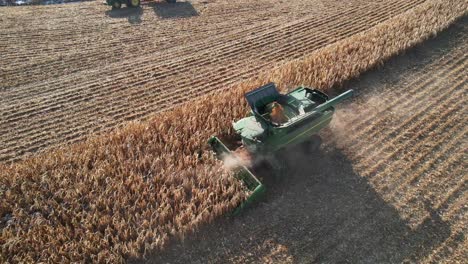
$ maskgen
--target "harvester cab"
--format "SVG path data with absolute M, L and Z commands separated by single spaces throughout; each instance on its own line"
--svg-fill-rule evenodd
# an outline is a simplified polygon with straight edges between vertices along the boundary
M 317 147 L 318 132 L 330 123 L 335 110 L 335 105 L 353 95 L 353 90 L 349 90 L 331 99 L 324 93 L 318 90 L 300 86 L 286 94 L 280 94 L 276 87 L 272 82 L 244 94 L 246 99 L 252 111 L 245 117 L 233 123 L 234 130 L 241 140 L 242 145 L 254 158 L 261 156 L 263 160 L 267 160 L 273 169 L 275 174 L 282 174 L 284 167 L 283 162 L 277 159 L 275 154 L 286 147 L 305 144 L 313 144 Z M 261 195 L 255 191 L 259 187 L 262 194 L 265 189 L 256 176 L 246 166 L 241 165 L 237 168 L 239 177 L 249 189 L 253 191 L 246 203 L 250 203 Z M 235 155 L 214 135 L 208 142 L 220 159 L 227 155 Z M 241 208 L 246 207 L 244 203 Z

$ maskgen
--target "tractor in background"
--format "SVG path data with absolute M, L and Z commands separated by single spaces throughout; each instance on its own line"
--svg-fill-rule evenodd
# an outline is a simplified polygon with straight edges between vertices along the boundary
M 141 1 L 139 0 L 106 0 L 107 5 L 111 6 L 113 10 L 114 9 L 120 9 L 124 3 L 127 7 L 134 7 L 132 8 L 139 7 L 141 3 Z M 176 0 L 166 0 L 166 2 L 171 3 L 176 3 Z

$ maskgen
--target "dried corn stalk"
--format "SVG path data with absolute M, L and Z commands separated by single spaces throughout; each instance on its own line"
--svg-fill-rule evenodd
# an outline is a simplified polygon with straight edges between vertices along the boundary
M 367 31 L 319 50 L 299 60 L 291 62 L 259 77 L 226 90 L 200 98 L 196 103 L 187 104 L 177 109 L 156 115 L 150 121 L 143 123 L 133 123 L 108 135 L 92 138 L 84 142 L 60 148 L 8 166 L 0 164 L 0 228 L 1 262 L 36 262 L 40 261 L 61 262 L 78 261 L 119 262 L 131 257 L 139 257 L 148 250 L 163 249 L 171 236 L 182 237 L 218 216 L 232 209 L 245 198 L 245 190 L 209 153 L 204 152 L 200 160 L 196 154 L 205 144 L 206 139 L 213 134 L 230 133 L 231 120 L 241 118 L 248 111 L 242 95 L 247 91 L 268 81 L 276 81 L 282 88 L 291 85 L 306 84 L 326 90 L 380 63 L 391 56 L 426 39 L 444 28 L 467 11 L 467 1 L 431 0 Z

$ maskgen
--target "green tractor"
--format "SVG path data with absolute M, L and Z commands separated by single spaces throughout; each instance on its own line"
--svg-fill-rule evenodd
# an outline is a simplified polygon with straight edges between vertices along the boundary
M 321 91 L 305 87 L 299 87 L 286 94 L 280 94 L 274 83 L 270 83 L 244 94 L 251 110 L 248 116 L 233 123 L 233 127 L 241 142 L 240 148 L 244 148 L 254 157 L 262 157 L 273 169 L 275 173 L 280 175 L 284 173 L 285 166 L 282 161 L 276 158 L 276 154 L 286 147 L 304 145 L 309 149 L 316 149 L 320 144 L 320 137 L 316 134 L 331 122 L 335 109 L 335 105 L 353 95 L 353 90 L 349 90 L 331 99 Z M 251 192 L 247 200 L 234 211 L 235 215 L 264 194 L 265 188 L 261 181 L 257 178 L 247 166 L 240 164 L 236 168 L 236 177 L 241 180 Z M 230 156 L 235 155 L 219 138 L 212 136 L 208 142 L 211 147 L 220 159 Z M 280 105 L 282 117 L 280 121 L 273 115 L 277 106 Z
M 139 7 L 140 5 L 140 0 L 106 0 L 107 5 L 112 6 L 112 9 L 120 9 L 124 3 L 127 7 Z M 177 1 L 175 0 L 166 0 L 166 2 L 170 3 L 174 3 Z

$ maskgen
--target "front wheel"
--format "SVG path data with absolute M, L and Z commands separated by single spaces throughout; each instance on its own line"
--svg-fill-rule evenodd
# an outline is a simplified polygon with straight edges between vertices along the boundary
M 140 0 L 129 0 L 128 2 L 128 6 L 133 7 L 139 7 L 140 5 Z
M 113 1 L 112 4 L 112 9 L 120 9 L 122 5 L 120 1 L 116 0 L 118 1 Z

